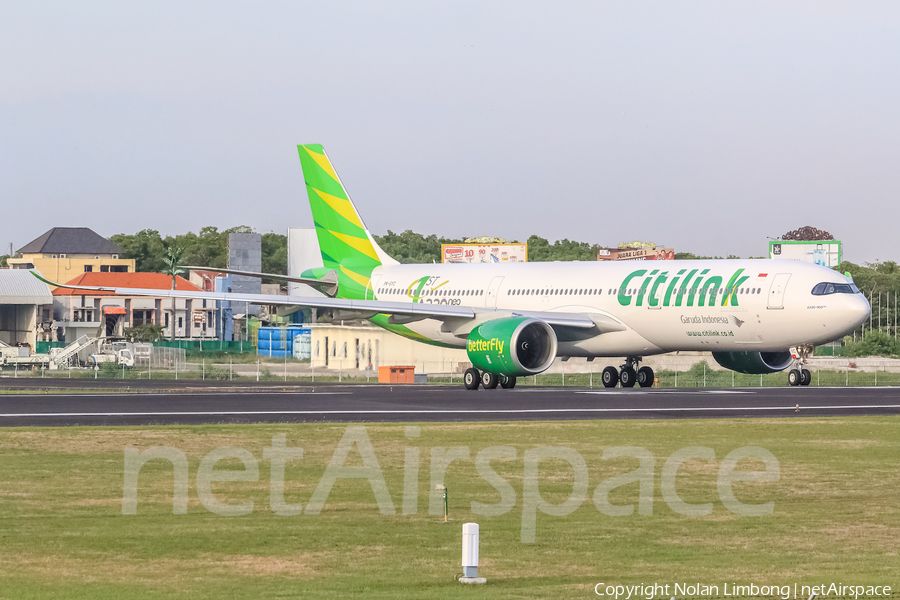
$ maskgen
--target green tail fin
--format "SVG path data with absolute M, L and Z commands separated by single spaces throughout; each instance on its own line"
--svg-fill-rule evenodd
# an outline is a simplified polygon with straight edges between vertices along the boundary
M 381 264 L 395 262 L 380 249 L 366 228 L 322 146 L 317 144 L 299 145 L 298 149 L 324 267 L 328 270 L 336 270 L 339 278 L 339 298 L 365 298 L 372 271 Z

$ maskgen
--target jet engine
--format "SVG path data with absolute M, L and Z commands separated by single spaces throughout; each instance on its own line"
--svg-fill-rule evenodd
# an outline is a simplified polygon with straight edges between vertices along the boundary
M 551 366 L 557 352 L 557 338 L 553 329 L 546 323 L 536 319 L 524 317 L 514 317 L 488 321 L 476 327 L 470 332 L 467 342 L 467 354 L 474 366 L 481 371 L 512 376 L 533 375 L 544 371 Z
M 747 374 L 766 374 L 781 371 L 789 367 L 792 363 L 792 357 L 790 351 L 765 352 L 742 351 L 732 352 L 712 352 L 713 357 L 721 366 L 734 371 Z

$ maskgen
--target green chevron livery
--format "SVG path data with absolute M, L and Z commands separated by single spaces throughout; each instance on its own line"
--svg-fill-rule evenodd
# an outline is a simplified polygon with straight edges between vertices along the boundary
M 381 262 L 371 238 L 322 146 L 318 144 L 298 145 L 302 168 L 324 267 L 323 269 L 312 269 L 302 275 L 309 277 L 319 277 L 328 271 L 335 270 L 339 278 L 338 298 L 355 299 L 365 299 L 372 272 Z

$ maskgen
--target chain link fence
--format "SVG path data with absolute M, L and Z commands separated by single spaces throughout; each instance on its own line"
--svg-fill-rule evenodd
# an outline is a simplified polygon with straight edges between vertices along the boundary
M 161 347 L 150 344 L 134 344 L 135 364 L 135 368 L 158 369 L 169 369 L 173 370 L 184 371 L 186 366 L 186 350 L 182 348 L 170 347 Z

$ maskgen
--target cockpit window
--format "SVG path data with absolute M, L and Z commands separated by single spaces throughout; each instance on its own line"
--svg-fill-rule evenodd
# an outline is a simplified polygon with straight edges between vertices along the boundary
M 839 293 L 854 294 L 859 292 L 859 290 L 855 284 L 837 283 L 819 283 L 812 289 L 812 295 L 816 295 L 818 296 Z

